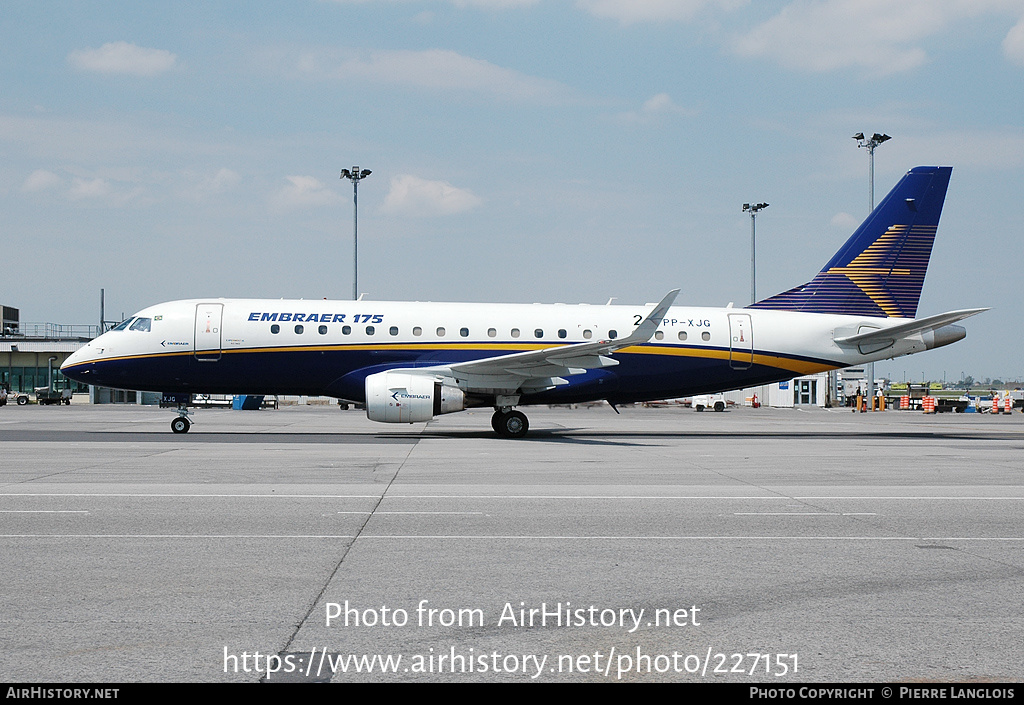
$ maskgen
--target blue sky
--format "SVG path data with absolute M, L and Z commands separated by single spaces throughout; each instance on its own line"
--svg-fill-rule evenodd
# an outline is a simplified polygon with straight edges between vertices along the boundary
M 757 221 L 759 298 L 811 279 L 867 213 L 868 158 L 850 136 L 859 131 L 893 135 L 876 153 L 876 201 L 915 164 L 952 164 L 953 175 L 919 314 L 986 305 L 994 309 L 967 322 L 969 339 L 945 349 L 878 365 L 896 379 L 1024 376 L 1021 201 L 1024 160 L 1024 0 L 812 0 L 752 3 L 735 0 L 308 0 L 245 3 L 13 2 L 0 12 L 0 239 L 4 244 L 3 300 L 30 321 L 95 322 L 101 288 L 106 288 L 109 319 L 159 301 L 196 296 L 346 298 L 351 294 L 352 188 L 338 173 L 356 164 L 374 171 L 360 186 L 360 290 L 380 299 L 576 302 L 649 302 L 680 286 L 682 303 L 713 306 L 749 302 L 749 223 L 742 202 L 769 202 Z

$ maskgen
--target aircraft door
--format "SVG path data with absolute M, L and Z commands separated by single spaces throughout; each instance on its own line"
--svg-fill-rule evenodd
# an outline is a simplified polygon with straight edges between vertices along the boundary
M 747 369 L 751 367 L 753 362 L 753 339 L 751 318 L 749 314 L 729 314 L 730 346 L 730 366 L 734 369 Z
M 202 362 L 215 362 L 221 359 L 223 304 L 217 303 L 202 303 L 196 305 L 194 353 L 196 360 Z

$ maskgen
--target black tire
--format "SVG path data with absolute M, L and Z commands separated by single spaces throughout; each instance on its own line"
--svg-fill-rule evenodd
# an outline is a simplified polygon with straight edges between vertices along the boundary
M 715 412 L 723 412 L 725 409 L 725 403 L 723 402 L 716 402 L 714 408 Z
M 492 419 L 492 424 L 499 435 L 506 438 L 521 438 L 525 436 L 529 429 L 529 423 L 527 417 L 521 412 L 513 410 L 503 414 L 498 411 Z
M 190 427 L 190 423 L 188 419 L 184 417 L 178 417 L 171 421 L 171 431 L 177 434 L 187 433 Z
M 20 405 L 27 405 L 29 400 L 27 396 L 19 396 L 17 399 L 17 404 Z
M 698 412 L 703 412 L 705 408 L 703 405 L 696 405 L 694 409 Z

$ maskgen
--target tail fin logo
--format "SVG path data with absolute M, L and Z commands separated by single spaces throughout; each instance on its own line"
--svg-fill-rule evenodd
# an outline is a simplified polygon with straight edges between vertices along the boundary
M 917 167 L 908 173 L 811 282 L 751 305 L 755 308 L 880 317 L 915 317 L 951 171 L 950 167 Z

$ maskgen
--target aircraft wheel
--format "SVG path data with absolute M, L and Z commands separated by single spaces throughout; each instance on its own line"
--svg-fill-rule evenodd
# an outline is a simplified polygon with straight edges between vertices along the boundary
M 521 412 L 514 410 L 503 414 L 497 414 L 492 419 L 492 423 L 500 436 L 508 438 L 522 438 L 527 434 L 529 427 L 528 418 Z
M 190 423 L 188 419 L 183 417 L 178 417 L 171 421 L 171 430 L 175 433 L 187 433 L 190 427 Z
M 491 418 L 491 425 L 494 432 L 500 435 L 501 433 L 500 426 L 500 422 L 503 415 L 504 417 L 504 412 L 496 409 L 494 413 Z

